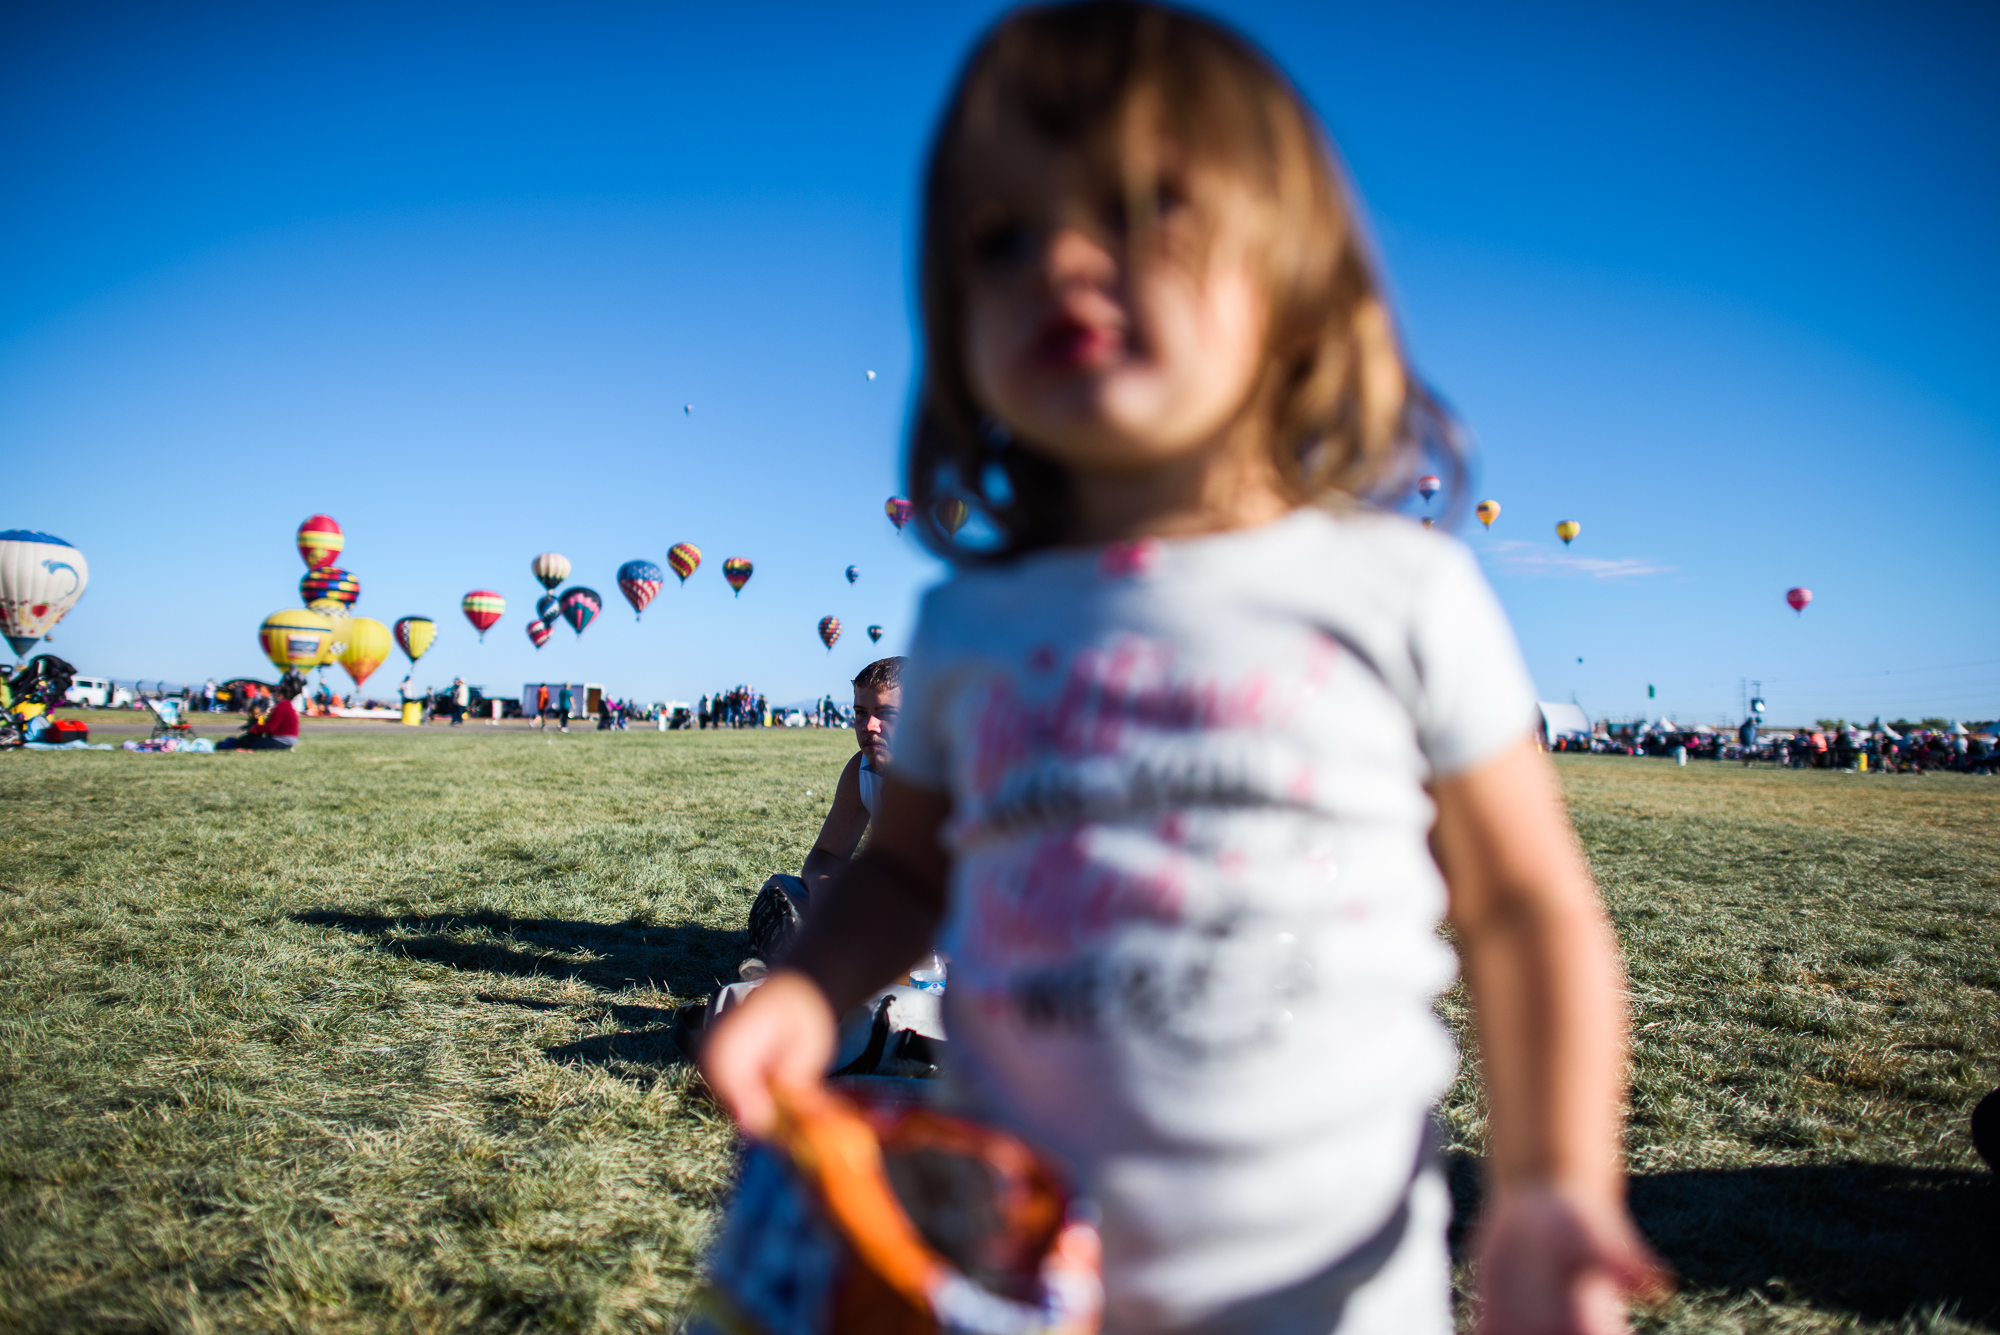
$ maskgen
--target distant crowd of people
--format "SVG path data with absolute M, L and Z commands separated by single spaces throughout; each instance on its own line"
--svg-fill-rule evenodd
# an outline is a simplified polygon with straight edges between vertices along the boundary
M 769 701 L 748 684 L 733 689 L 716 692 L 714 696 L 702 696 L 697 707 L 696 716 L 698 728 L 738 728 L 771 726 Z
M 1863 729 L 1848 725 L 1766 734 L 1754 720 L 1747 720 L 1734 733 L 1710 729 L 1675 730 L 1655 727 L 1637 731 L 1614 730 L 1593 736 L 1558 736 L 1548 745 L 1551 750 L 1715 760 L 1740 760 L 1746 764 L 1762 761 L 1786 767 L 1912 773 L 1942 771 L 1986 775 L 2000 772 L 2000 749 L 1987 735 L 1969 730 L 1914 729 L 1903 734 L 1881 726 Z

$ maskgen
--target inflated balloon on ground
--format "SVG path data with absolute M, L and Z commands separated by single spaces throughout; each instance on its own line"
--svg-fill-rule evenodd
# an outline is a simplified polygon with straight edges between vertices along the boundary
M 340 656 L 339 662 L 358 688 L 387 659 L 392 647 L 392 637 L 388 627 L 370 617 L 351 618 L 345 646 Z
M 1501 512 L 1501 505 L 1496 501 L 1488 499 L 1480 501 L 1474 511 L 1484 527 L 1490 530 L 1491 525 Z
M 474 590 L 465 595 L 461 605 L 463 614 L 479 633 L 482 643 L 484 632 L 501 619 L 506 607 L 505 599 L 499 593 L 489 590 Z
M 568 578 L 572 565 L 565 556 L 554 552 L 546 552 L 537 556 L 531 564 L 532 573 L 545 589 L 552 591 Z
M 81 597 L 88 583 L 88 565 L 80 551 L 67 541 L 49 534 L 25 530 L 0 530 L 0 629 L 17 655 L 24 657 L 36 641 L 48 636 Z
M 687 579 L 701 564 L 702 554 L 699 548 L 691 543 L 682 542 L 674 545 L 668 552 L 668 565 L 684 585 Z
M 1558 523 L 1555 532 L 1567 547 L 1580 532 L 1581 525 L 1575 521 L 1566 520 Z
M 344 535 L 338 523 L 329 516 L 318 514 L 310 517 L 301 524 L 296 536 L 297 547 L 302 558 L 310 570 L 332 565 L 344 547 Z
M 601 610 L 602 601 L 597 592 L 586 587 L 576 586 L 564 592 L 560 599 L 562 615 L 579 637 Z
M 393 633 L 397 644 L 412 664 L 423 656 L 434 641 L 436 632 L 435 622 L 431 618 L 414 616 L 400 619 L 394 624 Z
M 826 648 L 831 651 L 841 634 L 841 624 L 838 618 L 833 616 L 828 616 L 821 619 L 818 625 L 818 633 Z
M 317 665 L 329 639 L 332 629 L 328 617 L 305 609 L 288 609 L 273 614 L 265 619 L 259 630 L 260 644 L 266 656 L 280 672 L 296 669 L 302 671 Z
M 754 572 L 754 566 L 750 560 L 742 558 L 730 558 L 725 560 L 723 568 L 725 579 L 739 596 L 742 589 Z
M 647 560 L 632 560 L 623 564 L 616 574 L 621 593 L 634 608 L 636 621 L 663 586 L 665 574 L 661 567 Z

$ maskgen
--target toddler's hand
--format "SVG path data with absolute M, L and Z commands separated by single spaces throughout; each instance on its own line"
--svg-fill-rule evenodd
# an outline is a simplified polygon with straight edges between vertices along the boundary
M 820 988 L 804 975 L 792 970 L 779 970 L 709 1031 L 702 1049 L 700 1066 L 712 1091 L 748 1135 L 761 1138 L 769 1134 L 777 1116 L 770 1092 L 772 1084 L 798 1088 L 817 1086 L 834 1051 L 837 1019 Z
M 1656 1300 L 1671 1291 L 1672 1279 L 1633 1226 L 1621 1203 L 1551 1186 L 1501 1188 L 1491 1199 L 1477 1244 L 1480 1335 L 1623 1335 L 1627 1299 Z

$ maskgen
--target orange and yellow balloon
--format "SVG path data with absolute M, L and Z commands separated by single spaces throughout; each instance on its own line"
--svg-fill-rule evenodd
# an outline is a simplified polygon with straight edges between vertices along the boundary
M 1489 499 L 1480 501 L 1475 508 L 1475 513 L 1483 525 L 1490 530 L 1491 525 L 1501 512 L 1501 505 L 1496 501 Z
M 350 619 L 345 645 L 339 657 L 340 664 L 358 687 L 385 661 L 391 650 L 393 642 L 389 628 L 377 620 L 363 617 Z
M 1555 531 L 1566 547 L 1580 534 L 1581 525 L 1572 519 L 1559 522 L 1556 526 Z

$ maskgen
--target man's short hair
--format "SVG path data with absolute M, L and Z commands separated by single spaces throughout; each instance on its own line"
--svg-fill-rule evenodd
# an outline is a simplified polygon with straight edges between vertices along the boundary
M 902 655 L 878 660 L 867 665 L 851 682 L 854 687 L 880 690 L 900 687 L 902 672 L 906 659 Z

